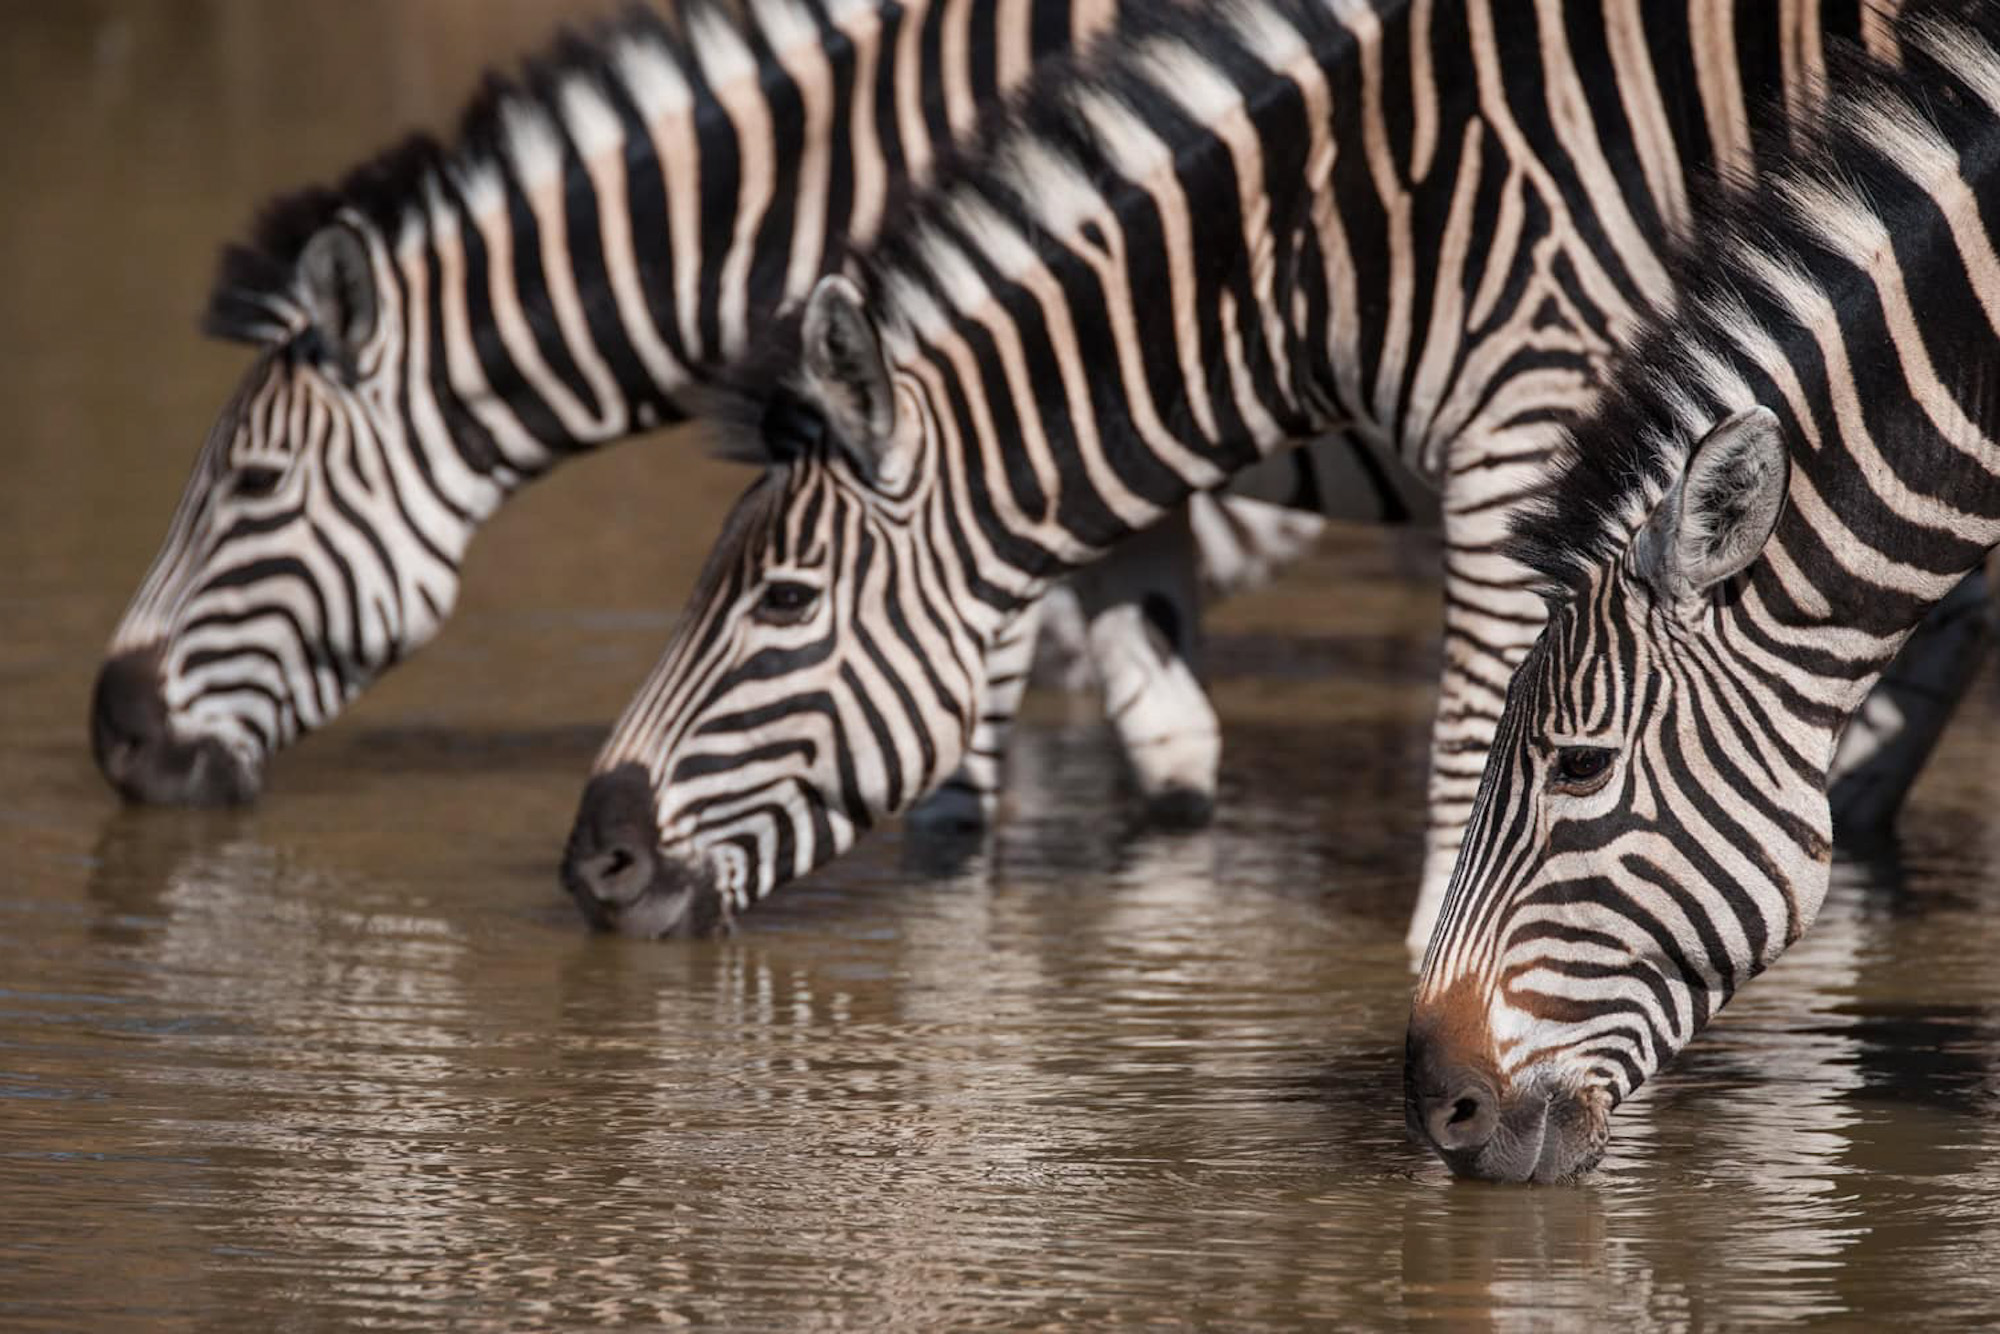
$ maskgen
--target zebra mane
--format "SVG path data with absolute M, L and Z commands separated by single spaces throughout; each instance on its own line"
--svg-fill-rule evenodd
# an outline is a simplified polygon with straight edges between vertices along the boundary
M 1087 100 L 1120 104 L 1143 124 L 1171 124 L 1188 116 L 1184 107 L 1169 100 L 1141 71 L 1146 58 L 1159 43 L 1199 54 L 1229 48 L 1238 6 L 1171 0 L 1123 0 L 1111 33 L 1084 48 L 1045 57 L 1001 107 L 983 117 L 976 137 L 942 157 L 928 184 L 904 180 L 891 199 L 877 241 L 851 256 L 848 267 L 889 321 L 921 325 L 926 312 L 952 309 L 960 294 L 953 283 L 965 275 L 952 256 L 982 246 L 979 212 L 1015 225 L 1043 259 L 1058 259 L 1070 253 L 1062 240 L 1044 234 L 1028 201 L 1065 190 L 1064 175 L 1100 185 L 1120 179 L 1118 151 L 1085 112 Z M 1292 16 L 1292 0 L 1264 0 L 1272 10 Z M 1181 163 L 1184 181 L 1193 164 Z
M 1624 554 L 1640 526 L 1681 474 L 1692 448 L 1721 417 L 1746 404 L 1746 391 L 1777 403 L 1767 371 L 1783 348 L 1810 345 L 1816 333 L 1785 296 L 1817 287 L 1833 302 L 1874 299 L 1869 278 L 1833 241 L 1845 221 L 1876 219 L 1890 237 L 1940 236 L 1936 202 L 1897 165 L 1903 149 L 1918 140 L 1947 147 L 1974 188 L 2000 157 L 2000 6 L 1946 2 L 1904 21 L 1904 65 L 1892 68 L 1847 45 L 1830 53 L 1828 114 L 1775 160 L 1754 186 L 1700 190 L 1690 241 L 1669 260 L 1679 307 L 1656 315 L 1622 358 L 1605 399 L 1588 418 L 1571 426 L 1554 462 L 1553 483 L 1515 516 L 1508 550 L 1538 577 L 1545 597 L 1560 600 Z M 2000 422 L 2000 377 L 1970 365 L 1950 367 L 1961 407 L 1983 428 Z M 1809 423 L 1824 436 L 1837 431 L 1831 420 Z
M 246 240 L 224 247 L 201 324 L 205 334 L 234 341 L 264 344 L 286 340 L 304 326 L 306 318 L 297 290 L 296 265 L 307 243 L 321 229 L 343 216 L 357 217 L 393 243 L 404 222 L 423 207 L 431 187 L 464 210 L 462 187 L 484 175 L 514 171 L 514 155 L 559 113 L 563 91 L 579 82 L 604 93 L 622 86 L 617 60 L 636 51 L 697 85 L 703 79 L 693 45 L 697 36 L 712 40 L 719 30 L 734 35 L 761 58 L 798 34 L 800 25 L 830 22 L 862 0 L 669 0 L 665 10 L 627 0 L 622 10 L 584 29 L 562 28 L 544 53 L 526 60 L 514 77 L 489 70 L 460 116 L 457 130 L 449 144 L 423 132 L 412 135 L 328 185 L 317 185 L 274 196 L 257 211 Z

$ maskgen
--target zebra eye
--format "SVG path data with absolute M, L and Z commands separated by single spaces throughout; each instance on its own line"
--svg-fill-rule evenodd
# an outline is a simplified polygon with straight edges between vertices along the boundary
M 767 585 L 754 611 L 755 618 L 768 625 L 792 625 L 803 621 L 811 612 L 819 596 L 819 590 L 811 585 L 794 581 L 774 581 Z
M 1585 793 L 1595 790 L 1609 773 L 1613 752 L 1607 748 L 1583 746 L 1569 746 L 1558 749 L 1556 761 L 1557 785 L 1572 792 Z
M 277 490 L 284 477 L 283 470 L 267 466 L 249 465 L 236 469 L 231 480 L 231 491 L 237 498 L 254 500 L 267 497 Z

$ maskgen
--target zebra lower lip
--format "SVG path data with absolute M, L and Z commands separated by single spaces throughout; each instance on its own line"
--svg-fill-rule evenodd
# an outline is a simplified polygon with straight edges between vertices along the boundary
M 142 747 L 126 743 L 100 748 L 100 768 L 122 797 L 137 804 L 216 807 L 248 804 L 257 797 L 260 786 L 257 770 L 215 739 L 205 739 L 194 742 L 171 742 Z
M 610 926 L 620 935 L 644 939 L 709 936 L 726 929 L 728 924 L 714 879 L 701 864 L 656 855 L 652 879 L 636 898 L 609 909 Z
M 90 728 L 93 754 L 103 775 L 125 799 L 136 803 L 199 806 L 242 805 L 257 797 L 262 769 L 254 752 L 236 752 L 215 736 L 184 737 L 170 716 L 160 691 L 160 654 L 150 646 L 118 655 L 103 664 L 92 694 Z
M 1471 1160 L 1447 1158 L 1456 1174 L 1500 1182 L 1554 1184 L 1573 1180 L 1591 1171 L 1601 1158 L 1608 1133 L 1608 1121 L 1596 1110 L 1603 1100 L 1588 1089 L 1543 1091 L 1530 1088 L 1502 1114 L 1500 1130 L 1491 1142 Z
M 1412 1126 L 1457 1176 L 1493 1182 L 1551 1184 L 1571 1180 L 1592 1170 L 1600 1159 L 1608 1136 L 1607 1100 L 1599 1090 L 1550 1088 L 1531 1084 L 1488 1105 L 1496 1108 L 1484 1119 L 1454 1120 L 1442 1127 L 1428 1124 L 1420 1106 Z M 1435 1108 L 1437 1097 L 1422 1100 Z

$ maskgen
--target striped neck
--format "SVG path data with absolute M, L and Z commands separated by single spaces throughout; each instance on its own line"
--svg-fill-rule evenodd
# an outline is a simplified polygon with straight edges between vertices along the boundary
M 1914 86 L 1877 78 L 1834 106 L 1826 136 L 1776 172 L 1770 186 L 1715 219 L 1710 241 L 1687 263 L 1685 318 L 1664 326 L 1634 351 L 1635 384 L 1588 427 L 1588 443 L 1522 532 L 1521 554 L 1557 584 L 1585 585 L 1595 563 L 1624 551 L 1714 422 L 1756 404 L 1777 414 L 1791 462 L 1784 510 L 1743 587 L 1716 598 L 1716 640 L 1781 687 L 1782 712 L 1817 731 L 1828 745 L 1926 614 L 2000 542 L 2000 314 L 2000 260 L 1986 220 L 2000 213 L 2000 71 L 1981 41 L 1914 24 L 1909 65 L 1924 76 Z
M 914 203 L 857 262 L 893 380 L 940 449 L 935 463 L 937 519 L 963 537 L 971 591 L 994 612 L 1009 612 L 1054 577 L 1157 521 L 1194 490 L 1213 487 L 1262 454 L 1331 426 L 1343 415 L 1324 358 L 1329 326 L 1344 316 L 1307 292 L 1301 278 L 1323 270 L 1337 161 L 1330 73 L 1351 68 L 1361 43 L 1380 40 L 1372 13 L 1354 30 L 1323 14 L 1255 9 L 1223 18 L 1179 13 L 1130 17 L 1117 56 L 1060 82 L 1042 83 L 989 153 Z

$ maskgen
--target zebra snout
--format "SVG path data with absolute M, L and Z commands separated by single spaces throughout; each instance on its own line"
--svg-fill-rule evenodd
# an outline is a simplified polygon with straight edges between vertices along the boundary
M 587 920 L 595 929 L 644 938 L 703 933 L 719 925 L 719 898 L 707 875 L 663 854 L 659 848 L 651 784 L 643 766 L 628 764 L 592 778 L 586 788 L 566 847 L 561 874 L 563 884 Z
M 1492 1141 L 1500 1126 L 1501 1097 L 1494 1078 L 1474 1064 L 1455 1058 L 1438 1044 L 1412 1033 L 1406 1053 L 1405 1089 L 1408 1116 L 1413 1136 L 1429 1144 L 1458 1172 L 1460 1163 L 1476 1160 Z
M 104 663 L 96 682 L 92 700 L 91 733 L 93 754 L 100 771 L 122 796 L 132 802 L 189 805 L 226 805 L 248 801 L 257 794 L 255 776 L 213 737 L 188 741 L 176 735 L 163 698 L 159 649 L 149 647 L 120 654 Z
M 1570 1179 L 1591 1169 L 1601 1156 L 1608 1136 L 1609 1099 L 1600 1091 L 1555 1085 L 1548 1073 L 1506 1083 L 1487 1060 L 1467 1056 L 1449 1040 L 1429 1038 L 1413 1027 L 1406 1049 L 1405 1088 L 1407 1114 L 1413 1136 L 1433 1149 L 1455 1175 L 1491 1181 L 1548 1183 Z
M 1497 1095 L 1489 1083 L 1478 1075 L 1462 1074 L 1458 1079 L 1445 1085 L 1443 1092 L 1435 1096 L 1418 1095 L 1423 1104 L 1424 1132 L 1443 1154 L 1475 1154 L 1490 1142 L 1499 1123 Z

